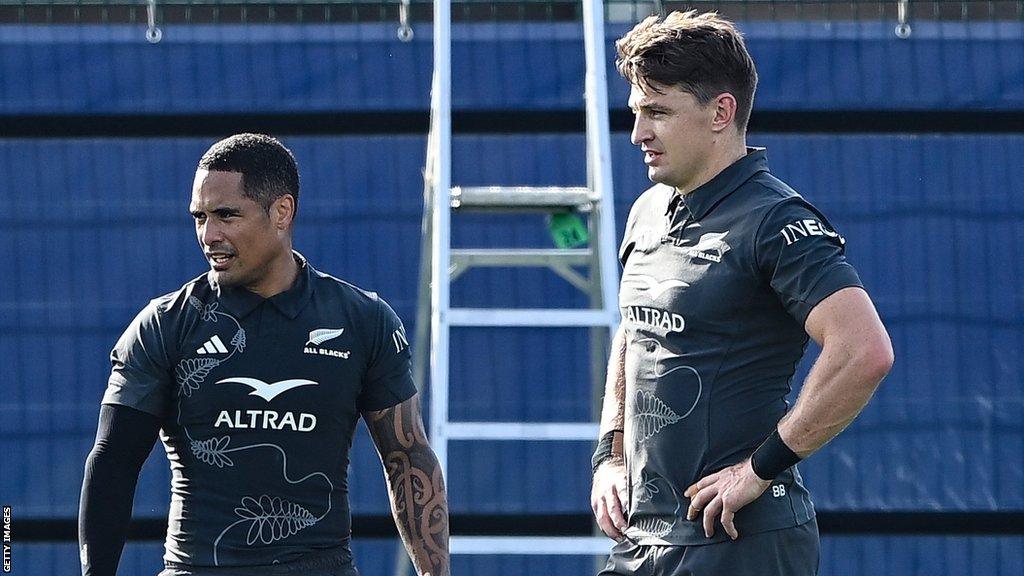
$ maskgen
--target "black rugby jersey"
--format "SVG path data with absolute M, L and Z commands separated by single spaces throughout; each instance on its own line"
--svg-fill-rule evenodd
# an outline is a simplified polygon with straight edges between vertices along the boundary
M 194 566 L 254 566 L 288 562 L 312 552 L 347 545 L 350 532 L 347 473 L 354 430 L 361 411 L 386 409 L 411 397 L 415 392 L 410 369 L 410 354 L 403 326 L 391 308 L 376 295 L 315 270 L 296 254 L 300 267 L 295 284 L 286 291 L 266 299 L 241 288 L 215 289 L 205 274 L 172 293 L 153 300 L 133 321 L 111 352 L 113 368 L 102 403 L 128 406 L 162 417 L 161 436 L 172 471 L 171 499 L 164 559 Z
M 844 241 L 822 214 L 769 172 L 764 149 L 748 149 L 748 154 L 704 185 L 681 198 L 671 187 L 655 185 L 636 200 L 629 216 L 619 257 L 624 267 L 620 290 L 620 306 L 627 339 L 624 449 L 629 477 L 629 537 L 641 544 L 697 545 L 726 540 L 728 536 L 720 528 L 710 540 L 704 535 L 701 520 L 687 521 L 685 489 L 702 477 L 746 459 L 774 429 L 788 408 L 785 398 L 809 337 L 802 326 L 814 305 L 841 288 L 860 285 L 859 277 L 844 257 Z M 795 466 L 779 476 L 760 498 L 738 511 L 734 520 L 741 535 L 798 525 L 814 516 L 812 503 Z

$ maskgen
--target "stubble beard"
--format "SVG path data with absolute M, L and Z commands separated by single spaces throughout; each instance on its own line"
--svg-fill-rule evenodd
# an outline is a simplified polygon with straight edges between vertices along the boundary
M 212 284 L 220 288 L 233 288 L 242 284 L 245 279 L 238 274 L 230 271 L 219 271 L 211 269 L 209 272 L 209 276 Z

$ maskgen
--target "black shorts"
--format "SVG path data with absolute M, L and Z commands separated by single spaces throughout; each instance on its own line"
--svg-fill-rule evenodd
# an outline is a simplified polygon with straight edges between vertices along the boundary
M 350 576 L 360 576 L 353 563 L 351 552 L 345 547 L 338 548 L 310 554 L 294 562 L 264 566 L 236 567 L 199 567 L 165 561 L 165 569 L 156 576 Z
M 625 540 L 614 547 L 605 568 L 598 575 L 600 576 L 814 576 L 818 574 L 819 554 L 819 540 L 816 520 L 812 519 L 800 526 L 744 536 L 734 541 L 695 546 L 672 546 L 638 545 Z

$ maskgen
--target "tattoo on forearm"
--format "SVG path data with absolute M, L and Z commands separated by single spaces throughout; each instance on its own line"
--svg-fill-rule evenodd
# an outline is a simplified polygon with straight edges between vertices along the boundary
M 448 512 L 444 483 L 440 466 L 427 440 L 420 416 L 417 397 L 389 409 L 366 414 L 366 422 L 380 453 L 386 476 L 391 503 L 398 529 L 419 575 L 448 576 L 450 565 L 448 543 Z

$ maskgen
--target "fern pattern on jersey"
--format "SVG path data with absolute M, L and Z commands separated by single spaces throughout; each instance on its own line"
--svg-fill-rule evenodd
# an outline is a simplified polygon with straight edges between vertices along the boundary
M 694 387 L 695 391 L 693 402 L 687 410 L 680 415 L 681 419 L 689 416 L 698 405 L 703 391 L 703 383 L 699 372 L 694 368 L 684 364 L 684 358 L 679 354 L 672 352 L 656 339 L 652 338 L 637 338 L 633 340 L 633 345 L 642 345 L 646 350 L 645 359 L 641 369 L 644 379 L 650 381 L 668 381 L 663 379 L 674 374 L 671 379 L 673 387 L 680 387 L 680 390 L 688 390 Z M 682 402 L 677 395 L 677 405 Z M 688 372 L 692 377 L 686 375 Z
M 206 378 L 211 370 L 220 364 L 221 360 L 210 358 L 191 358 L 180 361 L 175 370 L 176 376 L 179 386 L 180 393 L 188 397 L 196 390 L 198 390 L 202 383 Z
M 251 522 L 247 534 L 247 544 L 252 545 L 258 541 L 263 544 L 269 544 L 288 537 L 316 523 L 317 519 L 313 514 L 301 506 L 278 497 L 263 495 L 257 499 L 247 496 L 242 499 L 242 506 L 234 509 L 235 513 L 244 521 Z
M 235 508 L 235 514 L 241 518 L 225 527 L 213 543 L 213 555 L 214 565 L 219 566 L 219 542 L 236 526 L 250 522 L 247 534 L 247 546 L 259 542 L 266 544 L 285 538 L 320 521 L 328 515 L 332 508 L 331 496 L 335 486 L 324 472 L 311 472 L 295 479 L 289 474 L 287 453 L 280 445 L 265 443 L 246 445 L 229 448 L 230 439 L 226 436 L 201 441 L 192 441 L 192 450 L 198 459 L 211 465 L 234 466 L 227 453 L 258 449 L 273 449 L 280 455 L 282 477 L 290 485 L 298 485 L 315 478 L 322 479 L 326 486 L 324 512 L 318 517 L 305 508 L 280 497 L 264 495 L 257 499 L 247 496 L 243 498 L 241 507 Z
M 331 498 L 334 488 L 330 478 L 322 472 L 312 472 L 295 480 L 289 475 L 287 454 L 280 445 L 264 443 L 231 447 L 231 439 L 228 435 L 199 440 L 193 438 L 188 429 L 183 426 L 183 430 L 190 443 L 190 450 L 197 461 L 219 468 L 232 468 L 236 463 L 228 453 L 269 448 L 279 452 L 283 478 L 288 484 L 297 485 L 314 478 L 320 478 L 326 483 L 325 510 L 319 517 L 301 505 L 281 497 L 264 494 L 258 497 L 245 496 L 233 511 L 239 519 L 227 526 L 213 542 L 213 560 L 215 566 L 219 566 L 219 543 L 233 527 L 246 525 L 246 544 L 250 546 L 257 544 L 267 545 L 284 539 L 314 525 L 325 517 L 331 510 Z M 181 360 L 176 367 L 176 375 L 179 385 L 178 422 L 181 422 L 182 396 L 190 397 L 205 381 L 213 369 L 229 360 L 236 354 L 244 353 L 247 343 L 245 331 L 234 317 L 218 310 L 218 302 L 204 304 L 198 297 L 190 296 L 188 302 L 199 314 L 201 321 L 215 323 L 225 318 L 234 323 L 236 330 L 230 341 L 231 348 L 225 358 L 189 358 Z
M 676 504 L 672 517 L 673 521 L 669 522 L 658 516 L 645 516 L 636 521 L 626 532 L 630 537 L 639 539 L 646 537 L 662 538 L 672 532 L 679 518 L 679 513 L 681 506 L 681 502 L 675 490 L 667 479 L 654 475 L 650 478 L 642 471 L 640 484 L 635 491 L 637 502 L 649 502 L 653 499 L 654 495 L 659 493 L 658 482 L 662 483 L 667 486 Z
M 190 441 L 190 447 L 193 454 L 197 459 L 207 464 L 215 466 L 219 468 L 228 467 L 232 467 L 234 464 L 230 457 L 226 454 L 230 440 L 230 436 L 225 436 L 218 438 L 212 438 L 200 441 L 194 440 Z
M 662 538 L 671 532 L 676 522 L 669 523 L 659 518 L 645 518 L 640 520 L 635 524 L 634 528 L 644 536 L 650 536 L 658 538 Z
M 218 323 L 218 316 L 222 316 L 231 320 L 236 325 L 237 329 L 230 341 L 233 348 L 227 357 L 221 359 L 211 358 L 187 358 L 180 361 L 175 368 L 176 379 L 179 385 L 179 394 L 188 397 L 201 386 L 212 369 L 225 362 L 237 353 L 243 353 L 246 345 L 246 334 L 238 321 L 231 315 L 217 311 L 218 306 L 217 302 L 204 305 L 200 299 L 193 295 L 188 297 L 188 303 L 200 313 L 200 318 L 204 321 Z
M 241 328 L 239 328 L 236 333 L 231 339 L 230 343 L 235 349 L 239 353 L 243 353 L 246 343 L 246 338 L 245 331 Z
M 635 411 L 631 422 L 633 427 L 633 437 L 636 442 L 645 442 L 654 436 L 664 428 L 683 419 L 662 401 L 653 394 L 644 390 L 638 390 L 635 396 Z
M 202 320 L 211 322 L 215 323 L 218 322 L 217 315 L 218 302 L 214 302 L 204 306 L 200 313 Z
M 637 503 L 645 503 L 649 502 L 653 499 L 654 495 L 659 493 L 659 489 L 657 485 L 658 477 L 648 478 L 646 470 L 642 470 L 640 481 L 636 486 L 634 490 Z

